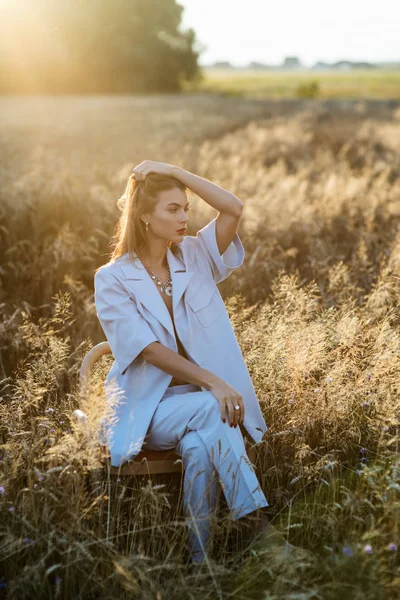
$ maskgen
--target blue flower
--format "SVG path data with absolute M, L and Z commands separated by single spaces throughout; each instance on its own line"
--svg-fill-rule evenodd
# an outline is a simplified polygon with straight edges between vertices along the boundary
M 392 542 L 393 543 L 389 543 L 387 547 L 390 551 L 395 551 L 397 550 L 397 546 L 396 544 Z
M 5 495 L 6 493 L 4 486 L 0 486 L 0 493 L 1 495 Z
M 350 547 L 346 547 L 344 546 L 342 550 L 345 555 L 349 556 L 353 556 L 353 552 L 351 548 Z

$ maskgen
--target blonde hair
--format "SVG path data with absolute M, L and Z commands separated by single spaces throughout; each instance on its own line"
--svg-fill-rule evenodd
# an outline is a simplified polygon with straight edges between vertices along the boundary
M 146 213 L 152 213 L 159 201 L 158 193 L 162 191 L 177 188 L 187 193 L 187 187 L 175 177 L 156 173 L 149 173 L 144 180 L 137 181 L 134 176 L 129 177 L 124 193 L 116 203 L 122 213 L 116 225 L 110 244 L 113 249 L 109 263 L 127 253 L 132 261 L 148 246 L 145 224 L 140 217 Z M 176 255 L 176 248 L 174 242 L 168 240 L 168 246 Z

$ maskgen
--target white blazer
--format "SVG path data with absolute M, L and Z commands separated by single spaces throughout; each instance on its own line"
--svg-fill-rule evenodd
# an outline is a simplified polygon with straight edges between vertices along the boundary
M 114 362 L 106 378 L 105 385 L 107 402 L 111 401 L 116 384 L 120 392 L 119 401 L 114 410 L 112 420 L 103 425 L 103 437 L 109 447 L 112 466 L 119 466 L 124 462 L 135 457 L 140 451 L 153 415 L 173 376 L 146 361 L 140 353 L 150 343 L 157 341 L 177 352 L 177 344 L 170 314 L 154 282 L 138 258 L 136 267 L 126 254 L 115 261 L 102 266 L 95 274 L 95 303 L 98 317 L 114 356 Z M 172 279 L 172 298 L 175 326 L 180 340 L 190 360 L 215 374 L 237 390 L 242 395 L 245 408 L 244 426 L 255 442 L 260 442 L 267 429 L 252 383 L 224 303 L 217 286 L 244 262 L 245 251 L 237 232 L 224 254 L 219 254 L 216 238 L 216 216 L 194 236 L 187 236 L 177 245 L 179 258 L 168 247 L 167 257 Z

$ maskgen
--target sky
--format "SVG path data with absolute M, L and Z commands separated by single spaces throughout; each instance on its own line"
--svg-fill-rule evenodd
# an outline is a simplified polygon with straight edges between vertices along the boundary
M 319 60 L 329 63 L 344 60 L 377 62 L 390 61 L 400 62 L 400 0 L 339 0 L 329 3 L 318 0 L 281 0 L 274 2 L 259 0 L 247 0 L 243 2 L 232 0 L 176 0 L 183 8 L 181 28 L 193 27 L 199 44 L 208 47 L 200 54 L 199 63 L 204 65 L 219 61 L 227 61 L 236 66 L 244 66 L 253 61 L 274 65 L 281 64 L 286 56 L 297 56 L 305 66 L 311 66 Z

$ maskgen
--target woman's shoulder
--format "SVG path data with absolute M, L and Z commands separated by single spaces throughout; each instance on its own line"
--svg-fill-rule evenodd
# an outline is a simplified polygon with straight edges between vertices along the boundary
M 108 274 L 112 274 L 116 276 L 123 275 L 122 265 L 131 263 L 132 260 L 127 253 L 115 259 L 110 260 L 106 263 L 102 265 L 95 270 L 95 277 L 99 273 L 104 275 Z

